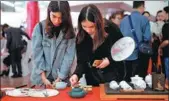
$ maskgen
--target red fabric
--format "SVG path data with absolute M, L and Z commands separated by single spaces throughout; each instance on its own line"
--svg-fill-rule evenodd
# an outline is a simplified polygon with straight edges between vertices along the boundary
M 152 59 L 150 57 L 149 62 L 147 73 L 149 74 L 152 74 Z M 162 65 L 161 62 L 161 58 L 162 57 L 158 56 L 157 67 L 161 66 Z
M 30 37 L 32 37 L 32 32 L 34 27 L 39 21 L 39 10 L 38 1 L 28 1 L 27 6 L 27 32 Z
M 64 90 L 59 90 L 59 94 L 57 96 L 45 98 L 41 98 L 25 97 L 13 97 L 7 96 L 3 97 L 1 101 L 101 101 L 100 98 L 100 88 L 98 87 L 93 87 L 93 88 L 92 92 L 90 92 L 83 98 L 78 98 L 74 99 L 76 98 L 71 98 L 68 94 L 68 93 L 70 90 L 70 88 L 68 88 Z
M 150 57 L 149 62 L 147 73 L 149 74 L 152 74 L 152 59 Z

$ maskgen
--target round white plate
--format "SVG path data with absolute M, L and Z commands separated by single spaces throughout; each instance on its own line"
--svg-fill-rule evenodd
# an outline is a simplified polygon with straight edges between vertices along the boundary
M 124 37 L 122 38 L 115 42 L 116 43 L 112 46 L 111 51 L 111 55 L 113 59 L 113 60 L 118 61 L 122 61 L 129 57 L 133 52 L 135 48 L 135 44 L 134 40 L 130 37 Z
M 60 93 L 56 90 L 52 89 L 42 89 L 44 90 L 40 89 L 36 89 L 29 91 L 28 95 L 32 97 L 50 97 L 58 95 Z
M 8 90 L 6 91 L 6 95 L 16 97 L 28 97 L 26 96 L 35 97 L 50 97 L 58 95 L 60 93 L 56 90 L 52 89 L 32 89 L 26 88 L 22 88 L 20 89 Z
M 24 91 L 23 93 L 23 89 L 14 89 L 12 90 L 8 90 L 6 91 L 6 95 L 16 97 L 24 97 L 28 96 L 28 92 L 27 94 L 28 91 Z

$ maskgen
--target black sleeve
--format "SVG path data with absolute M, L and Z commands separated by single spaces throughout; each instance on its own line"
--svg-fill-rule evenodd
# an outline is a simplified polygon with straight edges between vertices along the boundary
M 76 41 L 76 48 L 77 62 L 77 66 L 75 71 L 74 74 L 77 74 L 78 78 L 81 78 L 82 76 L 83 73 L 84 75 L 85 71 L 85 67 L 87 66 L 88 58 L 88 54 L 87 53 L 88 49 L 85 49 L 88 47 L 86 45 L 90 44 L 88 43 L 87 43 L 83 41 L 84 42 L 82 42 L 79 44 L 78 45 Z
M 7 42 L 6 46 L 9 51 L 10 48 L 12 39 L 11 32 L 8 30 L 5 32 L 7 36 Z
M 169 27 L 169 23 L 168 23 L 164 25 L 162 29 L 163 40 L 169 40 L 169 32 L 168 31 Z
M 85 54 L 85 50 L 83 50 L 83 46 L 82 48 L 81 44 L 76 44 L 76 49 L 77 61 L 77 65 L 76 69 L 74 73 L 75 74 L 77 75 L 79 79 L 81 78 L 83 73 L 84 73 L 84 68 L 86 67 L 84 67 L 87 62 L 87 60 Z
M 29 41 L 31 39 L 26 32 L 25 32 L 21 30 L 21 35 L 22 35 L 26 36 Z

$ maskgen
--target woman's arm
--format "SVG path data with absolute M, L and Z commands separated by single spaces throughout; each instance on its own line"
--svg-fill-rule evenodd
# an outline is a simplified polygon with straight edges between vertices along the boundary
M 88 49 L 85 49 L 90 47 L 85 47 L 85 44 L 83 43 L 79 43 L 81 44 L 76 44 L 76 49 L 77 61 L 77 65 L 75 70 L 73 74 L 76 74 L 78 77 L 78 79 L 82 77 L 82 73 L 83 75 L 85 71 L 85 67 L 87 64 L 88 57 L 87 50 Z
M 66 76 L 67 78 L 70 71 L 71 66 L 72 66 L 73 61 L 75 57 L 75 38 L 71 39 L 69 39 L 68 42 L 68 44 L 65 55 L 63 59 L 62 64 L 59 71 L 58 72 L 58 77 L 63 80 L 64 78 L 65 80 Z
M 45 71 L 46 71 L 45 61 L 44 57 L 45 59 L 44 55 L 42 43 L 43 37 L 40 32 L 40 29 L 39 24 L 37 24 L 34 29 L 32 35 L 33 33 L 32 42 L 32 48 L 33 50 L 32 51 L 34 63 L 37 70 L 36 69 L 37 72 L 36 73 L 40 74 Z
M 31 39 L 26 32 L 25 32 L 21 30 L 21 35 L 24 35 L 28 40 L 32 40 Z

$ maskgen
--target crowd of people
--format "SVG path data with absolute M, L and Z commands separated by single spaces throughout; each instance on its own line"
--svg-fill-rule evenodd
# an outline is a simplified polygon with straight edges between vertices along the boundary
M 84 73 L 88 85 L 98 86 L 101 83 L 109 82 L 113 80 L 120 81 L 124 80 L 130 82 L 133 75 L 138 75 L 144 78 L 147 74 L 150 57 L 152 60 L 153 67 L 159 65 L 158 64 L 158 59 L 160 56 L 162 65 L 161 66 L 166 76 L 166 87 L 168 87 L 169 72 L 169 20 L 168 16 L 169 10 L 169 6 L 165 7 L 164 9 L 157 12 L 156 19 L 154 22 L 150 19 L 151 14 L 147 11 L 145 11 L 145 1 L 133 1 L 133 10 L 130 15 L 124 15 L 122 11 L 115 12 L 111 15 L 109 19 L 105 19 L 102 15 L 98 8 L 94 5 L 90 4 L 82 8 L 79 15 L 78 20 L 78 27 L 75 33 L 70 13 L 71 11 L 68 1 L 51 1 L 48 6 L 47 11 L 47 18 L 39 23 L 34 27 L 32 40 L 32 54 L 33 68 L 30 79 L 33 84 L 38 85 L 52 86 L 53 82 L 65 81 L 70 83 L 70 85 L 75 86 Z M 6 37 L 2 34 L 7 40 L 6 48 L 10 55 L 10 64 L 3 63 L 7 66 L 12 65 L 13 77 L 22 77 L 22 68 L 20 64 L 21 54 L 21 48 L 24 46 L 20 44 L 22 40 L 22 35 L 26 35 L 18 28 L 10 28 L 10 27 L 5 30 L 3 30 L 6 35 Z M 136 46 L 135 50 L 133 52 L 126 60 L 118 62 L 112 59 L 110 50 L 112 46 L 116 41 L 125 36 L 128 36 L 134 39 Z M 145 42 L 151 45 L 153 50 L 153 54 L 149 55 L 141 52 L 138 48 L 141 42 Z M 75 56 L 77 59 L 77 64 L 74 72 L 70 76 L 70 72 Z M 103 60 L 99 65 L 95 66 L 92 65 L 95 60 Z M 151 72 L 156 72 L 154 67 Z

